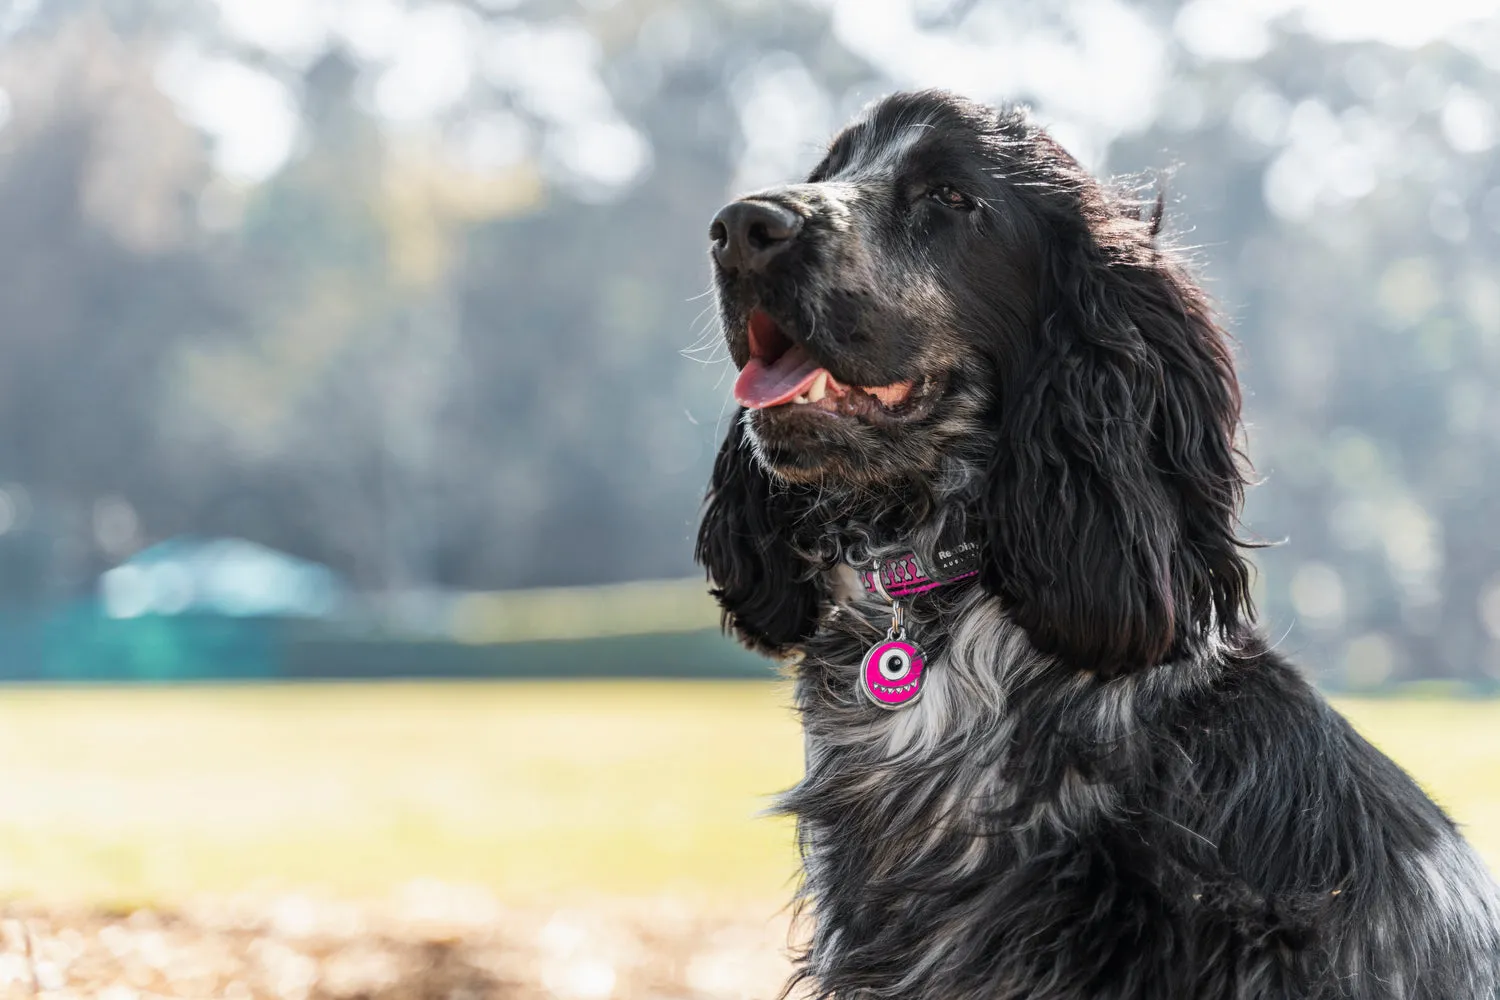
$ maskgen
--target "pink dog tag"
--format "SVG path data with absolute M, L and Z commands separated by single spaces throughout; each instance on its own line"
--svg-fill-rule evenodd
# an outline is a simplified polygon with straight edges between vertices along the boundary
M 888 634 L 886 639 L 872 647 L 865 655 L 860 671 L 861 688 L 867 697 L 882 709 L 895 710 L 915 702 L 920 695 L 925 663 L 924 655 L 919 647 L 906 640 L 904 630 L 898 634 Z

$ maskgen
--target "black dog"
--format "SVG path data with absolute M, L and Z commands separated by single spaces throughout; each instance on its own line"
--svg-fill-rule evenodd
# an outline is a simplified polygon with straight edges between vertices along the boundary
M 1237 445 L 1239 397 L 1229 349 L 1202 294 L 1157 236 L 1161 214 L 1104 188 L 1025 115 L 930 92 L 889 97 L 840 134 L 806 182 L 762 191 L 725 207 L 710 229 L 718 299 L 742 405 L 716 462 L 697 546 L 730 629 L 747 645 L 793 664 L 807 747 L 806 777 L 783 801 L 798 819 L 812 936 L 799 964 L 800 987 L 830 998 L 1494 1000 L 1500 993 L 1500 900 L 1489 874 L 1443 812 L 1396 766 L 1360 738 L 1255 631 L 1236 520 L 1244 483 Z

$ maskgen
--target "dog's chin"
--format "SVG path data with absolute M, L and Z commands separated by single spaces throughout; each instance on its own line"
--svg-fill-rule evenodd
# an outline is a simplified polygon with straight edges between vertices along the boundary
M 834 423 L 835 418 L 816 412 L 810 412 L 789 405 L 753 411 L 748 415 L 748 426 L 758 460 L 775 477 L 794 484 L 833 480 L 864 479 L 862 472 L 864 445 L 859 439 L 866 436 L 859 428 Z
M 873 486 L 895 483 L 936 467 L 936 442 L 928 442 L 921 429 L 925 419 L 933 415 L 942 397 L 939 385 L 920 382 L 909 399 L 896 408 L 888 408 L 871 399 L 837 407 L 793 402 L 749 411 L 747 421 L 758 459 L 772 475 L 787 482 Z

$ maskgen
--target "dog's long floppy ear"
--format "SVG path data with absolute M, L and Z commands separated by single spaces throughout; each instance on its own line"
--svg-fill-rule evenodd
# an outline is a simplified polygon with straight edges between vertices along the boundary
M 695 549 L 695 559 L 707 570 L 713 593 L 723 609 L 723 625 L 748 648 L 772 655 L 780 655 L 815 632 L 820 597 L 791 541 L 799 488 L 776 482 L 755 457 L 744 430 L 742 409 L 736 416 L 716 458 Z
M 1074 667 L 1108 677 L 1178 658 L 1211 634 L 1234 637 L 1250 611 L 1248 569 L 1235 533 L 1244 482 L 1236 441 L 1240 400 L 1227 341 L 1202 294 L 1168 253 L 1155 247 L 1162 203 L 1148 220 L 1120 211 L 1090 180 L 1055 197 L 1072 199 L 1048 218 L 1041 266 L 1036 363 L 1002 384 L 998 399 L 999 440 L 984 489 L 989 553 L 983 578 L 1038 647 Z

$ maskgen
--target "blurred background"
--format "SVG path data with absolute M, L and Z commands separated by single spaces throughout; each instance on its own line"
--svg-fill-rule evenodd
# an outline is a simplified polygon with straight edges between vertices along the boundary
M 1 989 L 140 996 L 766 996 L 778 987 L 795 857 L 786 822 L 752 817 L 800 768 L 797 728 L 767 667 L 725 643 L 690 556 L 697 506 L 729 407 L 731 373 L 707 296 L 706 222 L 733 193 L 806 172 L 840 122 L 889 89 L 941 85 L 987 101 L 1022 100 L 1093 170 L 1145 174 L 1166 189 L 1171 221 L 1237 337 L 1258 486 L 1246 511 L 1252 535 L 1286 543 L 1257 553 L 1265 629 L 1464 821 L 1493 862 L 1500 861 L 1500 703 L 1500 512 L 1500 12 L 1493 1 L 1166 0 L 0 0 L 0 680 L 41 682 L 0 690 Z

